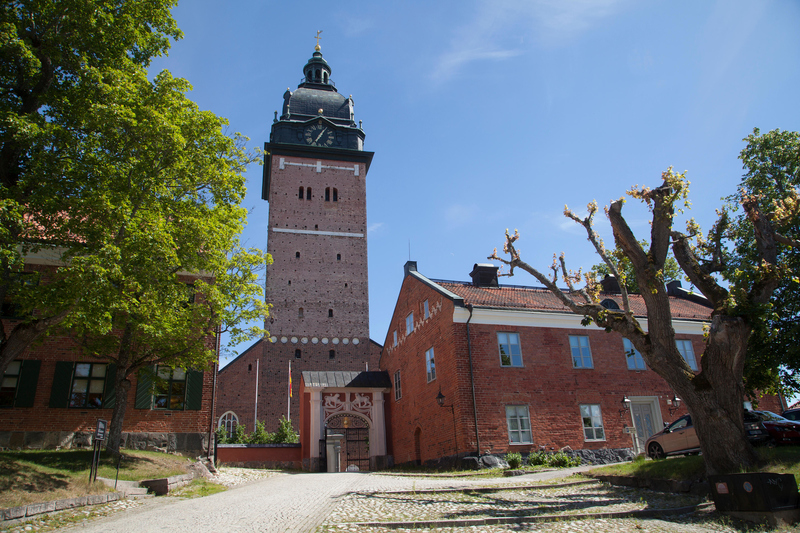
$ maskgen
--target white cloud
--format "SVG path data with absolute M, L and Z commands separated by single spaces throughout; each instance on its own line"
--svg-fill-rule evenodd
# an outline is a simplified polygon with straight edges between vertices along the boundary
M 599 24 L 601 20 L 613 14 L 620 4 L 630 0 L 481 0 L 471 19 L 454 30 L 450 45 L 438 58 L 431 77 L 436 82 L 445 82 L 454 76 L 463 66 L 475 61 L 498 61 L 522 55 L 525 50 L 519 47 L 527 40 L 538 40 L 550 45 L 556 45 L 574 38 L 579 34 Z
M 367 231 L 368 235 L 372 235 L 382 228 L 385 224 L 382 222 L 378 222 L 372 224 L 368 226 Z

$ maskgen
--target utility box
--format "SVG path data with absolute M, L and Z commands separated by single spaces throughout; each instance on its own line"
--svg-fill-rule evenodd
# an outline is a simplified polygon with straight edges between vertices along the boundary
M 798 505 L 798 488 L 794 476 L 790 474 L 760 473 L 742 473 L 734 474 L 709 476 L 709 481 L 712 497 L 718 511 L 725 512 L 767 512 L 797 509 Z

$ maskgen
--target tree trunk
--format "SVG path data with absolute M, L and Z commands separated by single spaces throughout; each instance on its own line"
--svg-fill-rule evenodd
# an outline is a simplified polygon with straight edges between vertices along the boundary
M 116 363 L 117 367 L 114 383 L 116 396 L 112 418 L 109 430 L 107 449 L 111 450 L 118 453 L 119 451 L 124 418 L 127 406 L 128 393 L 131 387 L 131 382 L 127 377 L 133 370 L 131 364 L 131 353 L 130 353 L 133 330 L 130 324 L 127 322 L 120 340 L 120 346 Z
M 116 371 L 115 380 L 115 391 L 116 397 L 109 430 L 108 437 L 107 449 L 118 453 L 120 448 L 121 436 L 127 404 L 128 393 L 131 387 L 131 381 L 126 377 L 130 369 L 118 366 Z

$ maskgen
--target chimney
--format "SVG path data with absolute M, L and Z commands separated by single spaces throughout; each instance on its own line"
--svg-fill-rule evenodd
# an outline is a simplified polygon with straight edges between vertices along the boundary
M 473 285 L 477 287 L 498 287 L 498 273 L 499 267 L 492 264 L 479 264 L 475 263 L 471 275 Z
M 608 293 L 621 293 L 621 289 L 618 281 L 615 276 L 607 274 L 601 282 L 603 292 Z
M 404 277 L 408 276 L 410 272 L 417 272 L 417 262 L 415 261 L 410 261 L 410 260 L 405 263 L 404 268 Z

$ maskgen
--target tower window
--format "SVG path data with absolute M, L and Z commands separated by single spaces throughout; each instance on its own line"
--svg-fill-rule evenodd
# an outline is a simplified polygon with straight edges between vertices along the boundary
M 338 201 L 338 189 L 334 188 L 333 189 L 333 201 L 336 202 Z
M 333 311 L 334 310 L 330 309 L 328 311 L 328 316 L 329 318 L 333 317 Z
M 327 72 L 323 72 L 323 82 L 327 84 L 328 78 Z
M 325 201 L 330 201 L 330 187 L 326 187 L 325 192 Z
M 304 187 L 300 186 L 302 187 L 299 187 L 299 199 L 302 200 L 304 199 Z
M 302 355 L 302 353 L 300 349 L 296 349 L 295 352 L 295 358 L 297 359 L 301 359 Z
M 330 350 L 329 353 L 329 359 L 331 359 L 331 360 L 335 359 L 335 350 Z
M 252 364 L 248 364 L 248 372 L 252 371 Z
M 321 77 L 320 74 L 320 70 L 318 69 L 316 70 L 315 71 L 315 81 L 319 81 Z
M 312 195 L 312 191 L 311 187 L 308 187 L 306 191 L 306 198 L 307 200 L 311 200 Z
M 288 285 L 291 285 L 291 280 L 289 280 L 288 283 Z
M 299 309 L 298 316 L 299 318 L 303 318 L 304 316 L 304 310 L 301 306 Z
M 341 254 L 337 254 L 337 258 L 336 256 L 337 261 L 340 261 L 341 259 Z
M 314 229 L 317 230 L 318 230 L 318 226 L 319 225 L 315 224 Z
M 296 257 L 295 255 L 296 258 L 300 258 L 300 253 L 298 250 L 296 253 Z

